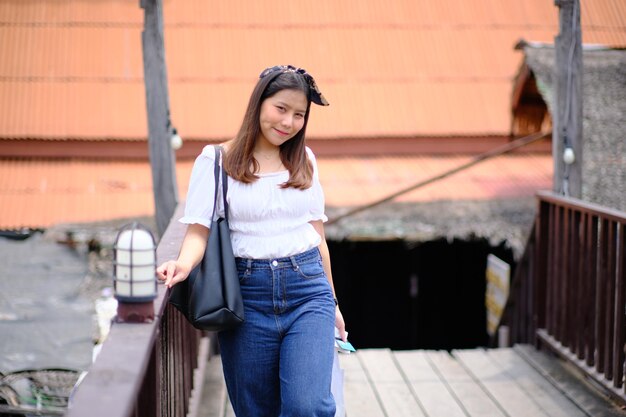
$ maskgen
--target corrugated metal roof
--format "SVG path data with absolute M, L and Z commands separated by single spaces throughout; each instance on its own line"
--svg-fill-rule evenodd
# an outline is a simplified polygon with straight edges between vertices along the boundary
M 97 160 L 30 160 L 0 160 L 0 229 L 17 229 L 22 227 L 41 228 L 64 222 L 87 222 L 152 215 L 154 210 L 149 162 L 128 162 Z M 431 157 L 425 156 L 404 157 L 346 158 L 318 158 L 321 183 L 325 189 L 327 207 L 355 206 L 369 203 L 468 161 L 468 156 Z M 533 195 L 537 189 L 551 189 L 552 173 L 551 156 L 542 154 L 516 154 L 493 159 L 449 178 L 399 197 L 396 201 L 409 202 L 444 200 L 479 200 Z M 179 161 L 176 166 L 181 200 L 184 200 L 193 161 Z
M 261 68 L 279 63 L 293 63 L 308 69 L 317 79 L 332 107 L 315 111 L 308 135 L 319 138 L 436 135 L 507 135 L 510 128 L 510 86 L 523 54 L 512 49 L 518 38 L 551 43 L 558 30 L 558 10 L 550 0 L 394 0 L 385 2 L 365 0 L 300 2 L 281 0 L 268 1 L 164 0 L 166 48 L 172 120 L 185 139 L 221 139 L 231 137 L 238 128 L 250 90 Z M 147 131 L 141 48 L 143 13 L 138 1 L 24 0 L 0 3 L 0 47 L 4 54 L 0 64 L 0 138 L 144 139 Z M 622 0 L 589 0 L 582 2 L 583 42 L 626 47 L 626 6 Z

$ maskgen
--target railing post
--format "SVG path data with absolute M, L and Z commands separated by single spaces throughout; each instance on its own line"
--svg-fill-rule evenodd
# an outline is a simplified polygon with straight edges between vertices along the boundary
M 626 312 L 623 307 L 625 304 L 625 276 L 626 274 L 624 270 L 625 264 L 626 237 L 624 235 L 626 232 L 626 224 L 616 224 L 616 251 L 617 257 L 616 261 L 615 288 L 614 331 L 613 362 L 613 377 L 614 387 L 619 388 L 623 386 L 625 355 L 626 327 L 625 318 Z
M 607 342 L 605 348 L 606 361 L 604 369 L 604 374 L 608 380 L 613 380 L 613 371 L 614 351 L 613 346 L 615 342 L 614 336 L 615 316 L 615 311 L 617 307 L 615 304 L 616 284 L 615 268 L 616 250 L 616 224 L 611 221 L 607 221 L 608 227 L 608 244 L 607 253 L 608 257 L 606 274 L 607 296 L 605 301 L 606 315 L 605 315 L 607 324 L 606 333 L 606 338 Z
M 548 241 L 548 231 L 550 214 L 549 211 L 549 205 L 542 201 L 541 197 L 538 198 L 538 214 L 536 222 L 536 234 L 535 255 L 534 270 L 532 274 L 533 287 L 534 289 L 532 314 L 533 312 L 533 335 L 537 331 L 535 330 L 546 327 L 546 312 L 547 290 L 547 259 L 549 249 L 547 245 Z M 536 339 L 537 347 L 540 339 Z
M 584 314 L 583 328 L 582 357 L 585 358 L 587 366 L 594 366 L 594 354 L 596 345 L 593 332 L 594 330 L 594 324 L 597 308 L 596 282 L 597 278 L 595 266 L 597 258 L 597 252 L 598 226 L 597 217 L 587 212 L 584 216 L 585 237 L 583 241 L 583 246 L 580 258 L 582 263 L 582 276 L 584 277 L 583 296 L 588 300 L 587 309 Z
M 573 299 L 570 305 L 570 311 L 575 319 L 571 321 L 570 332 L 571 330 L 571 350 L 576 354 L 579 359 L 582 359 L 583 350 L 581 346 L 584 334 L 584 330 L 580 331 L 581 325 L 584 325 L 584 312 L 588 310 L 588 305 L 590 302 L 582 291 L 583 287 L 583 277 L 581 272 L 582 264 L 582 258 L 584 255 L 581 250 L 582 239 L 581 234 L 585 229 L 582 223 L 583 220 L 580 211 L 572 211 L 572 219 L 571 250 L 570 256 L 571 264 L 571 271 L 574 283 L 571 294 Z
M 598 253 L 597 274 L 596 323 L 595 338 L 597 343 L 595 363 L 597 372 L 602 373 L 604 368 L 605 358 L 605 333 L 606 323 L 604 316 L 605 307 L 604 302 L 606 298 L 606 270 L 608 239 L 606 229 L 608 225 L 608 221 L 599 221 L 599 241 L 597 253 Z

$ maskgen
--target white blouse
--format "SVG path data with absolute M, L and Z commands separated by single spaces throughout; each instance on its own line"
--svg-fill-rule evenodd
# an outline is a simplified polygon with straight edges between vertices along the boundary
M 268 259 L 291 256 L 311 249 L 321 244 L 321 237 L 309 222 L 317 220 L 327 221 L 324 211 L 324 197 L 319 178 L 315 156 L 307 146 L 306 152 L 314 167 L 312 186 L 305 190 L 290 188 L 284 189 L 279 186 L 288 180 L 290 174 L 287 170 L 271 173 L 257 174 L 260 178 L 249 185 L 228 176 L 228 186 L 227 199 L 229 206 L 229 224 L 233 249 L 236 257 L 259 259 Z M 213 209 L 215 148 L 208 144 L 197 158 L 192 170 L 184 215 L 179 221 L 186 224 L 201 224 L 210 228 Z M 216 216 L 223 216 L 224 210 L 221 195 L 221 181 L 220 183 Z

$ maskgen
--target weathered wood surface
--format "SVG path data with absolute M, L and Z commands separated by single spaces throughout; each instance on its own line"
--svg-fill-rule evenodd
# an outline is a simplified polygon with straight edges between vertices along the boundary
M 345 370 L 344 395 L 347 417 L 516 417 L 583 417 L 626 416 L 626 412 L 619 409 L 596 391 L 568 371 L 560 361 L 529 346 L 518 346 L 514 348 L 484 350 L 428 351 L 391 351 L 387 349 L 365 349 L 351 355 L 340 355 L 341 367 Z M 207 368 L 203 399 L 198 417 L 234 417 L 225 389 L 219 357 L 214 357 Z
M 209 362 L 205 373 L 202 399 L 199 408 L 198 417 L 228 417 L 235 416 L 228 397 L 224 380 L 220 356 L 213 356 Z
M 142 44 L 148 127 L 148 139 L 155 208 L 155 218 L 159 235 L 162 236 L 167 227 L 178 204 L 178 193 L 176 177 L 174 152 L 170 144 L 171 130 L 170 121 L 169 98 L 165 57 L 163 25 L 163 0 L 140 0 L 141 7 L 145 9 L 144 20 L 144 30 L 142 34 Z

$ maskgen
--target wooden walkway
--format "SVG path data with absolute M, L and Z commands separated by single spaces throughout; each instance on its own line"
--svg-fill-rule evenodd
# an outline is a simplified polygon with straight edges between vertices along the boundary
M 340 363 L 345 372 L 344 387 L 347 417 L 488 417 L 585 417 L 626 416 L 626 412 L 617 408 L 580 379 L 575 377 L 562 362 L 528 346 L 517 346 L 513 348 L 484 350 L 430 351 L 392 351 L 385 349 L 360 350 L 357 354 L 341 355 Z M 198 417 L 234 417 L 225 389 L 219 356 L 209 361 Z

